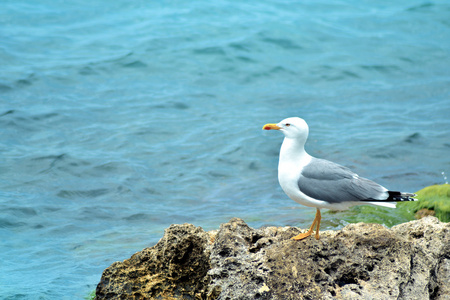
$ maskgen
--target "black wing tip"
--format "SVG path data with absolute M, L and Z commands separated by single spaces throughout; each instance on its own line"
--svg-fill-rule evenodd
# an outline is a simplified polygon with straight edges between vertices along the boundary
M 414 198 L 418 194 L 410 193 L 405 193 L 394 191 L 388 191 L 389 197 L 385 200 L 388 201 L 400 202 L 405 201 L 418 201 L 418 199 Z

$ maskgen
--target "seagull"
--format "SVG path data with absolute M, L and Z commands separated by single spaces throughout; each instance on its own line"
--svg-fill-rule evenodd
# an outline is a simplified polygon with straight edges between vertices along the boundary
M 415 194 L 395 191 L 390 191 L 381 185 L 370 180 L 359 176 L 348 168 L 324 159 L 315 158 L 307 153 L 304 148 L 309 132 L 309 127 L 303 119 L 296 117 L 290 117 L 276 124 L 269 123 L 263 126 L 263 130 L 280 130 L 285 136 L 279 154 L 278 177 L 279 183 L 285 193 L 293 200 L 300 204 L 310 207 L 316 207 L 316 213 L 315 218 L 309 230 L 291 238 L 295 240 L 301 240 L 311 235 L 316 225 L 315 239 L 319 240 L 319 231 L 321 219 L 320 209 L 345 210 L 355 205 L 370 204 L 380 206 L 395 208 L 396 204 L 391 202 L 410 201 L 416 201 Z

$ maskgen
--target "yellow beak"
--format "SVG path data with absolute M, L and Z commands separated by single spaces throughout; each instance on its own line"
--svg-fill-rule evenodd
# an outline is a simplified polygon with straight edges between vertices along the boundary
M 275 124 L 272 124 L 268 123 L 270 124 L 265 124 L 262 129 L 265 130 L 278 130 L 282 128 L 280 127 Z

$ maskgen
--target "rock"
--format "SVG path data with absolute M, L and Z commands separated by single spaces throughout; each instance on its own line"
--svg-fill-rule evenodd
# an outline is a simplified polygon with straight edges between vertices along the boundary
M 425 218 L 398 225 L 388 229 L 378 224 L 351 224 L 338 231 L 323 231 L 318 241 L 313 238 L 297 241 L 289 240 L 300 231 L 292 227 L 269 227 L 258 229 L 250 228 L 243 220 L 235 218 L 220 226 L 218 231 L 204 232 L 201 228 L 188 224 L 170 226 L 165 232 L 164 236 L 156 245 L 135 254 L 129 259 L 115 263 L 105 270 L 96 291 L 96 299 L 386 299 L 450 299 L 450 223 L 443 223 L 434 217 Z
M 165 231 L 164 237 L 153 247 L 147 248 L 135 254 L 130 258 L 124 261 L 114 263 L 104 271 L 100 282 L 96 290 L 96 299 L 150 299 L 154 298 L 165 299 L 202 299 L 196 296 L 204 294 L 207 286 L 207 273 L 210 268 L 209 253 L 210 235 L 201 229 L 190 224 L 172 225 Z
M 431 210 L 426 208 L 422 208 L 415 213 L 415 217 L 416 219 L 420 219 L 427 216 L 435 216 L 436 214 L 437 213 L 433 210 Z

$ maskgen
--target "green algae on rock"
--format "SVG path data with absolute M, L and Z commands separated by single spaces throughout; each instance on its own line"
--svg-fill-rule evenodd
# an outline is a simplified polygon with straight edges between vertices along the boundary
M 417 192 L 416 191 L 418 201 L 409 203 L 402 203 L 403 205 L 407 204 L 408 209 L 415 213 L 422 209 L 426 209 L 434 211 L 436 216 L 440 221 L 445 222 L 450 222 L 450 184 L 444 184 L 442 185 L 434 185 L 426 187 Z

